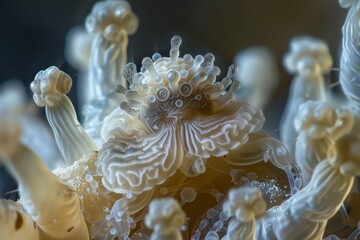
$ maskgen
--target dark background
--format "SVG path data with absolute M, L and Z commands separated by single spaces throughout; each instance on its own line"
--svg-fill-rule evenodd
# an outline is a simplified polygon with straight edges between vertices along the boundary
M 216 64 L 224 70 L 232 61 L 235 54 L 239 51 L 249 47 L 261 45 L 272 49 L 279 65 L 280 77 L 280 84 L 275 94 L 273 111 L 264 114 L 268 117 L 279 118 L 287 96 L 287 89 L 292 77 L 283 70 L 281 63 L 283 54 L 287 51 L 289 41 L 292 37 L 306 34 L 323 39 L 329 44 L 334 60 L 334 68 L 338 67 L 339 48 L 341 41 L 341 27 L 344 21 L 347 11 L 339 7 L 338 0 L 184 0 L 130 0 L 133 10 L 138 16 L 140 20 L 139 28 L 136 34 L 130 37 L 128 51 L 128 61 L 134 61 L 139 67 L 142 57 L 151 56 L 155 51 L 167 55 L 169 51 L 169 41 L 172 35 L 177 34 L 181 35 L 183 39 L 180 53 L 202 54 L 213 52 L 217 58 Z M 37 72 L 50 66 L 55 65 L 67 72 L 76 80 L 76 71 L 67 64 L 64 58 L 64 44 L 67 31 L 76 25 L 83 24 L 86 16 L 90 11 L 95 0 L 0 0 L 0 83 L 12 77 L 23 81 L 27 88 Z M 76 105 L 76 90 L 74 85 L 70 97 Z M 335 82 L 338 74 L 334 70 L 329 76 Z
M 156 51 L 167 54 L 169 50 L 169 40 L 173 34 L 180 34 L 184 39 L 181 51 L 195 54 L 199 53 L 214 52 L 217 57 L 216 63 L 223 68 L 230 64 L 236 52 L 252 46 L 263 45 L 273 50 L 279 64 L 288 47 L 288 42 L 292 37 L 306 34 L 323 39 L 329 44 L 335 59 L 335 68 L 338 64 L 336 60 L 341 39 L 341 26 L 345 18 L 346 10 L 339 7 L 338 0 L 188 0 L 130 0 L 133 10 L 138 16 L 140 20 L 140 25 L 136 34 L 130 37 L 128 52 L 129 60 L 139 64 L 144 56 L 150 56 Z M 28 85 L 38 71 L 51 65 L 55 65 L 69 72 L 76 79 L 76 74 L 66 63 L 63 53 L 66 33 L 72 26 L 82 24 L 86 16 L 90 11 L 95 0 L 0 0 L 0 82 L 13 77 L 23 81 Z M 282 87 L 285 89 L 291 78 L 281 69 Z

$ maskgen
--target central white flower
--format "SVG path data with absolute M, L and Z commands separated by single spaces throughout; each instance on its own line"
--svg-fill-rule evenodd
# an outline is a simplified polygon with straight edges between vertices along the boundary
M 198 164 L 199 159 L 223 156 L 239 147 L 248 140 L 248 134 L 261 128 L 264 120 L 262 111 L 234 98 L 232 93 L 240 88 L 240 82 L 230 79 L 236 70 L 236 66 L 231 66 L 226 77 L 220 82 L 216 82 L 216 78 L 220 73 L 220 69 L 213 63 L 215 59 L 214 54 L 198 55 L 194 58 L 189 53 L 179 58 L 179 48 L 181 41 L 180 36 L 174 36 L 171 41 L 170 57 L 162 57 L 158 54 L 154 54 L 153 59 L 144 58 L 142 71 L 136 74 L 136 66 L 132 63 L 127 64 L 123 75 L 129 81 L 130 91 L 119 85 L 117 91 L 125 96 L 126 100 L 106 118 L 102 130 L 102 136 L 106 142 L 101 149 L 98 164 L 98 171 L 103 177 L 103 183 L 109 190 L 119 193 L 140 193 L 150 189 L 155 185 L 161 184 L 179 168 L 188 176 L 194 176 L 199 174 L 192 165 Z

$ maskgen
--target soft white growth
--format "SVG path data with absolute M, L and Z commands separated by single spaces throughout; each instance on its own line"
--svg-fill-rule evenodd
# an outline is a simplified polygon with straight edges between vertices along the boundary
M 83 26 L 76 26 L 70 30 L 67 34 L 66 38 L 65 51 L 65 56 L 67 60 L 72 66 L 82 73 L 88 70 L 93 36 L 87 32 Z M 87 79 L 85 78 L 80 80 L 84 83 Z M 87 94 L 81 93 L 85 95 Z
M 59 178 L 70 186 L 76 191 L 80 198 L 81 208 L 90 231 L 90 235 L 92 239 L 114 239 L 117 237 L 120 239 L 126 239 L 129 235 L 131 229 L 135 228 L 136 222 L 131 216 L 139 212 L 147 206 L 153 196 L 153 191 L 147 191 L 139 195 L 127 193 L 122 196 L 111 192 L 104 188 L 102 184 L 101 177 L 96 172 L 97 151 L 78 160 L 72 165 L 68 167 L 54 170 L 54 172 Z
M 185 219 L 186 215 L 179 204 L 175 199 L 171 198 L 165 198 L 163 199 L 157 199 L 152 201 L 149 206 L 149 211 L 146 216 L 144 220 L 147 227 L 154 230 L 149 240 L 183 240 L 180 230 L 181 226 L 185 224 Z
M 12 79 L 10 80 L 5 81 L 7 82 L 1 84 L 0 91 L 0 114 L 2 115 L 6 115 L 9 111 L 13 113 L 14 114 L 19 114 L 23 113 L 26 109 L 26 90 L 22 84 L 19 80 Z
M 184 175 L 185 175 L 189 177 L 194 177 L 202 174 L 205 173 L 206 169 L 206 159 L 203 159 L 199 157 L 191 156 L 188 155 L 188 157 L 184 159 L 183 164 L 180 169 Z
M 0 116 L 10 116 L 17 119 L 21 125 L 22 133 L 20 141 L 38 155 L 50 169 L 54 169 L 55 167 L 63 164 L 63 160 L 59 151 L 55 143 L 55 140 L 52 133 L 47 124 L 42 118 L 37 110 L 35 105 L 31 102 L 27 102 L 27 95 L 26 90 L 20 81 L 16 80 L 10 80 L 1 85 L 0 90 Z M 49 144 L 46 148 L 42 147 L 44 142 Z
M 83 157 L 75 162 L 70 166 L 55 169 L 53 172 L 59 179 L 65 183 L 78 194 L 80 201 L 80 205 L 87 224 L 90 229 L 93 225 L 94 221 L 102 219 L 108 214 L 104 209 L 110 209 L 113 205 L 119 196 L 108 191 L 102 184 L 101 177 L 96 174 L 96 168 L 97 152 L 92 152 L 91 154 Z
M 347 98 L 349 102 L 352 111 L 354 115 L 355 119 L 354 127 L 352 131 L 357 134 L 360 134 L 360 74 L 360 50 L 359 46 L 360 42 L 359 38 L 360 36 L 359 32 L 360 28 L 359 19 L 360 5 L 360 1 L 356 0 L 350 1 L 351 0 L 346 1 L 344 0 L 340 2 L 341 6 L 346 7 L 350 7 L 347 17 L 342 29 L 343 33 L 342 49 L 342 53 L 340 63 L 340 81 L 341 87 Z
M 344 93 L 348 100 L 351 109 L 354 116 L 354 125 L 351 131 L 353 134 L 359 136 L 360 134 L 360 79 L 359 75 L 360 71 L 360 50 L 359 46 L 360 42 L 359 37 L 360 36 L 359 32 L 360 26 L 359 21 L 360 5 L 360 1 L 356 0 L 340 0 L 340 5 L 345 8 L 349 8 L 349 10 L 344 24 L 342 28 L 343 37 L 342 42 L 342 51 L 340 63 L 340 81 L 341 87 Z M 358 193 L 360 188 L 358 186 L 354 191 Z
M 199 222 L 197 229 L 193 235 L 191 237 L 192 240 L 197 240 L 202 239 L 211 240 L 218 239 L 226 233 L 226 226 L 227 228 L 226 222 L 228 218 L 224 213 L 222 210 L 222 203 L 217 205 L 213 208 L 208 209 Z
M 14 154 L 15 154 L 18 149 L 19 141 L 19 140 L 21 136 L 21 127 L 19 122 L 12 114 L 9 114 L 5 115 L 0 115 L 0 163 L 1 163 L 7 159 Z
M 143 124 L 140 120 L 133 116 L 128 114 L 120 108 L 116 108 L 114 111 L 105 118 L 103 126 L 101 130 L 101 135 L 104 140 L 107 140 L 113 138 L 126 138 L 130 140 L 133 136 L 134 132 L 139 132 L 135 135 L 144 135 L 147 133 L 143 129 Z M 118 126 L 123 126 L 121 128 Z
M 344 136 L 339 139 L 330 147 L 327 158 L 321 162 L 315 167 L 313 175 L 309 184 L 295 195 L 278 206 L 274 207 L 267 211 L 263 218 L 259 219 L 256 227 L 257 239 L 316 239 L 322 239 L 327 222 L 331 217 L 335 215 L 350 192 L 354 184 L 355 176 L 360 176 L 360 137 L 349 134 Z
M 354 5 L 359 1 L 357 0 L 339 0 L 339 2 L 341 6 L 341 7 L 346 8 L 352 7 Z
M 67 240 L 76 239 L 89 239 L 87 226 L 80 208 L 80 203 L 77 194 L 66 185 L 59 181 L 57 177 L 51 173 L 37 156 L 31 151 L 25 147 L 19 144 L 20 127 L 13 122 L 9 122 L 5 120 L 0 122 L 0 129 L 7 129 L 0 131 L 0 149 L 1 159 L 8 170 L 16 180 L 19 186 L 20 201 L 24 209 L 28 213 L 41 229 L 44 234 L 52 238 Z M 7 231 L 13 231 L 10 227 Z M 1 232 L 0 236 L 4 236 Z
M 133 192 L 137 194 L 146 191 L 163 182 L 180 168 L 186 175 L 195 176 L 205 172 L 201 162 L 195 160 L 200 158 L 204 160 L 212 156 L 220 157 L 238 148 L 248 140 L 248 134 L 259 130 L 262 126 L 264 120 L 262 111 L 234 98 L 234 92 L 239 88 L 240 83 L 231 79 L 236 70 L 236 66 L 230 66 L 225 82 L 216 82 L 216 77 L 220 72 L 219 68 L 213 65 L 215 58 L 213 54 L 198 55 L 194 59 L 189 55 L 179 56 L 179 49 L 182 39 L 178 36 L 174 36 L 171 40 L 170 57 L 164 57 L 154 56 L 155 62 L 150 58 L 144 58 L 142 62 L 143 66 L 143 72 L 136 72 L 136 67 L 132 62 L 126 65 L 124 75 L 130 85 L 129 90 L 119 85 L 116 91 L 126 99 L 119 105 L 121 109 L 117 109 L 106 118 L 102 131 L 105 142 L 100 152 L 98 164 L 98 172 L 103 175 L 103 183 L 109 190 L 119 193 Z
M 198 175 L 203 174 L 206 170 L 205 161 L 203 159 L 199 158 L 195 158 L 195 159 L 191 167 L 191 170 L 195 176 Z
M 126 1 L 120 0 L 113 0 L 111 1 L 102 1 L 95 4 L 91 12 L 87 17 L 85 25 L 87 30 L 93 37 L 88 68 L 87 81 L 85 85 L 86 99 L 84 127 L 100 147 L 102 143 L 99 130 L 105 117 L 113 111 L 124 98 L 113 91 L 118 83 L 127 88 L 127 81 L 122 75 L 127 57 L 128 36 L 136 32 L 138 25 L 138 20 L 136 15 L 132 12 L 131 7 Z
M 131 10 L 130 5 L 125 1 L 118 0 L 120 1 L 102 1 L 95 4 L 91 12 L 87 17 L 85 26 L 88 32 L 94 35 L 93 45 L 92 45 L 89 70 L 90 70 L 89 79 L 89 83 L 94 85 L 89 89 L 93 91 L 88 94 L 93 94 L 95 99 L 103 98 L 106 93 L 110 90 L 113 90 L 115 85 L 120 84 L 126 87 L 126 80 L 122 81 L 123 77 L 122 76 L 123 68 L 126 62 L 126 49 L 128 41 L 128 36 L 136 32 L 138 25 L 138 20 L 136 16 Z
M 91 230 L 91 239 L 97 239 L 112 240 L 118 237 L 118 239 L 128 239 L 130 232 L 132 224 L 135 224 L 129 214 L 126 204 L 125 198 L 121 198 L 115 202 L 111 210 L 106 209 L 109 213 L 104 219 L 98 220 L 93 223 Z
M 78 105 L 82 108 L 91 101 L 90 96 L 87 92 L 89 85 L 88 83 L 89 65 L 91 53 L 91 48 L 93 39 L 93 35 L 87 32 L 84 26 L 75 26 L 67 33 L 65 43 L 65 47 L 64 54 L 66 59 L 72 67 L 77 70 L 77 85 Z
M 231 190 L 229 193 L 228 200 L 224 203 L 223 207 L 223 211 L 227 217 L 231 219 L 227 229 L 227 235 L 221 239 L 226 240 L 238 239 L 249 240 L 255 240 L 255 219 L 264 213 L 266 209 L 266 203 L 262 196 L 261 192 L 259 189 L 251 187 L 242 187 L 242 188 Z
M 295 128 L 299 135 L 297 139 L 295 153 L 295 158 L 298 164 L 301 169 L 303 182 L 305 186 L 310 180 L 315 166 L 321 161 L 325 159 L 329 148 L 339 136 L 341 136 L 350 131 L 353 125 L 353 119 L 351 111 L 346 109 L 334 109 L 328 104 L 324 102 L 314 101 L 308 101 L 300 106 L 299 111 L 295 118 Z
M 66 95 L 70 90 L 72 85 L 72 81 L 69 75 L 61 71 L 57 67 L 53 66 L 45 70 L 40 72 L 36 75 L 34 80 L 31 84 L 31 89 L 34 93 L 33 97 L 36 104 L 41 107 L 45 107 L 47 119 L 54 133 L 57 144 L 64 158 L 69 165 L 83 156 L 97 150 L 97 146 L 95 144 L 78 122 L 75 110 L 70 100 Z
M 284 57 L 284 65 L 287 70 L 291 73 L 296 74 L 307 77 L 312 76 L 316 77 L 320 74 L 328 73 L 332 66 L 332 61 L 327 44 L 321 40 L 306 36 L 298 37 L 293 39 L 290 44 L 290 50 Z
M 300 132 L 301 131 L 307 131 L 308 135 L 314 138 L 322 138 L 325 134 L 326 129 L 333 127 L 335 125 L 337 118 L 335 110 L 328 103 L 319 101 L 308 101 L 299 106 L 299 110 L 295 118 L 294 125 L 296 130 Z M 347 113 L 351 114 L 348 110 Z
M 128 239 L 130 234 L 130 230 L 138 226 L 136 221 L 143 220 L 144 214 L 144 210 L 141 214 L 140 211 L 142 210 L 147 206 L 153 197 L 154 191 L 148 191 L 138 195 L 130 193 L 124 194 L 122 197 L 115 201 L 111 208 L 103 207 L 104 212 L 106 212 L 106 216 L 93 222 L 91 226 L 91 239 L 106 239 L 112 240 L 118 237 L 118 239 Z M 134 215 L 140 213 L 140 216 L 134 217 Z
M 264 109 L 271 100 L 273 92 L 277 85 L 279 79 L 277 66 L 273 55 L 268 49 L 260 47 L 256 47 L 247 49 L 237 54 L 234 59 L 234 62 L 239 68 L 238 72 L 233 77 L 241 82 L 241 89 L 237 92 L 237 97 L 244 99 L 251 105 L 259 108 Z
M 269 56 L 262 52 L 247 52 L 239 58 L 241 68 L 239 74 L 245 91 L 252 92 L 246 97 L 255 107 L 241 100 L 238 94 L 241 83 L 235 79 L 238 69 L 235 65 L 230 66 L 219 81 L 220 69 L 214 65 L 215 57 L 210 53 L 195 56 L 180 54 L 181 36 L 171 38 L 169 56 L 163 57 L 158 53 L 143 59 L 140 72 L 132 62 L 125 65 L 128 36 L 136 32 L 138 21 L 129 4 L 122 0 L 107 0 L 95 4 L 86 21 L 86 30 L 75 30 L 69 38 L 67 56 L 87 82 L 79 88 L 86 93 L 84 130 L 80 125 L 71 102 L 66 95 L 71 89 L 72 79 L 54 66 L 39 72 L 31 86 L 35 103 L 45 108 L 58 145 L 68 165 L 50 172 L 32 151 L 19 143 L 21 126 L 17 118 L 19 102 L 10 92 L 0 92 L 0 160 L 19 183 L 19 202 L 0 201 L 0 239 L 63 240 L 127 240 L 131 239 L 174 240 L 187 239 L 192 232 L 192 240 L 269 239 L 322 239 L 328 220 L 337 212 L 352 189 L 355 176 L 360 175 L 360 121 L 359 74 L 359 1 L 339 0 L 342 6 L 351 7 L 344 29 L 344 47 L 341 65 L 341 84 L 350 101 L 357 126 L 352 127 L 353 118 L 350 110 L 336 110 L 322 102 L 308 102 L 298 107 L 309 99 L 326 100 L 322 75 L 330 70 L 332 63 L 326 44 L 322 41 L 306 37 L 294 39 L 284 62 L 288 71 L 297 75 L 293 84 L 282 131 L 289 150 L 279 141 L 260 130 L 264 121 L 263 113 L 257 106 L 264 107 L 275 85 L 276 70 Z M 301 172 L 292 155 L 296 134 L 295 130 L 300 132 L 296 153 L 297 161 L 308 164 L 302 169 L 306 179 L 311 178 L 305 167 L 310 167 L 314 173 L 307 186 L 302 189 Z M 224 202 L 226 193 L 231 186 L 245 184 L 246 187 L 230 191 L 228 199 Z M 289 181 L 290 190 L 283 175 L 277 175 L 278 170 L 266 161 L 285 171 Z M 39 133 L 37 137 L 45 150 L 50 142 Z M 265 212 L 267 199 L 272 206 L 278 200 L 283 203 Z M 360 233 L 358 228 L 348 240 L 354 240 Z M 29 123 L 25 126 L 36 132 L 40 129 Z M 177 197 L 179 202 L 172 198 L 153 199 L 159 197 Z M 188 219 L 182 208 L 188 211 Z
M 138 138 L 112 138 L 105 142 L 99 156 L 98 166 L 98 170 L 103 176 L 103 184 L 110 190 L 119 193 L 125 193 L 130 192 L 138 194 L 151 189 L 155 185 L 162 183 L 180 167 L 184 156 L 183 148 L 175 146 L 180 142 L 177 134 L 173 131 L 166 131 L 152 135 L 138 136 Z M 134 134 L 140 131 L 134 131 Z
M 291 190 L 291 194 L 295 194 L 302 186 L 301 172 L 293 157 L 282 143 L 278 140 L 270 137 L 265 133 L 261 131 L 252 134 L 252 138 L 245 145 L 240 148 L 236 150 L 231 152 L 225 156 L 225 161 L 230 164 L 236 166 L 251 165 L 263 161 L 269 161 L 277 167 L 284 170 L 288 177 Z
M 215 240 L 219 239 L 219 233 L 218 233 L 223 227 L 223 222 L 224 221 L 220 220 L 218 221 L 212 226 L 208 232 L 205 237 L 205 240 Z
M 288 72 L 295 74 L 297 74 L 290 87 L 288 101 L 281 120 L 280 123 L 280 136 L 281 140 L 286 146 L 290 153 L 294 154 L 295 145 L 297 134 L 294 128 L 294 118 L 301 104 L 309 100 L 313 100 L 326 101 L 326 94 L 323 76 L 324 73 L 328 73 L 330 71 L 332 64 L 332 59 L 329 52 L 327 44 L 321 40 L 309 37 L 299 37 L 293 39 L 290 44 L 290 49 L 284 58 L 284 65 Z

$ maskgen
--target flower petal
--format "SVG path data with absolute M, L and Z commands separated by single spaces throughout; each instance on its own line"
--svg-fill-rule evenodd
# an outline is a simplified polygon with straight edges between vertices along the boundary
M 168 177 L 174 174 L 177 169 L 181 166 L 184 156 L 184 151 L 180 143 L 178 131 L 172 128 L 164 128 L 156 133 L 144 136 L 134 137 L 133 139 L 113 138 L 109 139 L 104 145 L 99 155 L 98 168 L 98 172 L 103 176 L 102 180 L 106 188 L 117 193 L 127 193 L 129 192 L 138 194 L 151 189 L 156 185 L 163 183 Z
M 209 116 L 199 116 L 181 123 L 181 135 L 186 153 L 203 158 L 208 158 L 212 156 L 218 157 L 223 156 L 239 147 L 248 140 L 248 134 L 258 130 L 261 128 L 264 121 L 263 113 L 260 109 L 256 109 L 244 102 L 239 102 L 235 101 L 228 104 Z

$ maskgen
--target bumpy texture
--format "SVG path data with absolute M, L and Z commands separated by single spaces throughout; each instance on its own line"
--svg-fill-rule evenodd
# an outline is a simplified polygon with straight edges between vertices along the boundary
M 84 99 L 85 106 L 84 107 L 84 127 L 89 134 L 99 147 L 103 144 L 99 131 L 100 130 L 105 117 L 109 115 L 114 109 L 118 107 L 118 103 L 123 100 L 122 96 L 115 93 L 114 89 L 117 84 L 127 87 L 126 79 L 123 78 L 122 73 L 127 60 L 127 54 L 128 36 L 136 32 L 138 25 L 138 18 L 132 11 L 129 3 L 121 0 L 98 1 L 94 6 L 91 12 L 87 17 L 85 25 L 88 32 L 92 37 L 91 44 L 91 49 L 89 57 L 89 63 L 86 81 L 83 81 L 81 87 L 86 89 Z
M 162 57 L 158 54 L 154 54 L 153 59 L 144 58 L 142 72 L 136 73 L 136 66 L 132 63 L 127 64 L 124 71 L 124 76 L 130 84 L 130 91 L 119 85 L 117 91 L 127 99 L 119 105 L 121 109 L 116 109 L 110 116 L 106 118 L 102 133 L 105 143 L 100 151 L 98 169 L 103 178 L 104 185 L 110 190 L 119 193 L 124 193 L 128 192 L 139 193 L 163 182 L 177 170 L 184 165 L 189 166 L 188 161 L 194 161 L 199 158 L 220 157 L 238 148 L 248 140 L 248 134 L 260 129 L 264 121 L 262 111 L 234 98 L 233 93 L 240 87 L 240 83 L 231 79 L 236 70 L 236 66 L 231 66 L 226 77 L 220 82 L 215 82 L 220 72 L 219 68 L 213 65 L 215 58 L 213 54 L 199 55 L 194 58 L 187 54 L 183 58 L 179 57 L 179 48 L 181 41 L 180 36 L 174 36 L 171 41 L 170 57 Z M 188 173 L 188 169 L 183 169 L 184 173 Z
M 132 11 L 131 13 L 131 8 L 127 1 L 102 1 L 95 4 L 91 13 L 87 17 L 85 26 L 89 33 L 103 32 L 104 36 L 109 40 L 113 40 L 116 34 L 120 31 L 125 31 L 129 34 L 133 34 L 137 30 L 138 24 L 138 19 Z
M 77 115 L 70 99 L 65 95 L 70 91 L 72 84 L 72 80 L 69 75 L 60 70 L 56 66 L 51 66 L 45 70 L 41 71 L 36 75 L 34 80 L 31 84 L 31 88 L 34 94 L 33 96 L 35 103 L 39 106 L 43 107 L 45 106 L 47 119 L 54 133 L 57 144 L 64 158 L 69 165 L 83 156 L 97 150 L 97 147 L 93 141 L 83 129 L 77 119 Z
M 52 66 L 45 70 L 39 71 L 35 77 L 34 81 L 30 85 L 31 89 L 34 93 L 33 97 L 36 104 L 41 107 L 48 106 L 56 106 L 60 101 L 63 95 L 67 94 L 70 90 L 72 85 L 72 81 L 68 74 L 61 71 L 56 67 Z
M 310 37 L 305 36 L 295 38 L 291 41 L 289 50 L 284 58 L 284 67 L 291 73 L 295 73 L 296 76 L 291 84 L 287 103 L 280 122 L 280 138 L 287 148 L 290 153 L 294 154 L 295 144 L 297 133 L 294 127 L 294 118 L 300 105 L 306 101 L 313 100 L 326 101 L 326 90 L 324 82 L 323 74 L 330 71 L 332 64 L 332 59 L 327 45 L 324 41 Z
M 333 127 L 336 121 L 336 114 L 334 109 L 330 105 L 325 102 L 315 101 L 308 101 L 300 106 L 299 110 L 295 118 L 294 123 L 295 128 L 298 132 L 307 131 L 309 135 L 316 137 L 321 137 L 320 133 L 324 132 L 328 128 Z
M 242 187 L 244 188 L 234 189 L 229 192 L 229 199 L 224 203 L 223 208 L 224 213 L 229 217 L 235 217 L 239 221 L 245 222 L 252 221 L 256 217 L 260 215 L 265 212 L 266 208 L 266 203 L 262 196 L 261 192 L 259 189 L 252 187 Z
M 304 36 L 306 37 L 302 37 L 294 38 L 291 42 L 290 47 L 290 51 L 285 55 L 284 60 L 284 65 L 289 72 L 293 73 L 300 72 L 300 73 L 310 67 L 314 68 L 316 64 L 317 70 L 321 73 L 325 73 L 329 72 L 332 66 L 332 59 L 327 45 L 324 41 L 310 37 Z
M 258 239 L 322 239 L 324 234 L 325 228 L 328 220 L 336 214 L 353 187 L 355 176 L 359 176 L 360 172 L 360 137 L 348 134 L 338 139 L 330 148 L 328 154 L 328 158 L 321 162 L 315 167 L 313 175 L 309 184 L 289 199 L 285 201 L 279 206 L 271 208 L 266 212 L 265 216 L 257 221 L 256 232 Z
M 266 208 L 266 203 L 259 189 L 252 187 L 243 187 L 238 189 L 234 189 L 229 192 L 228 200 L 224 203 L 223 207 L 223 211 L 225 215 L 231 219 L 227 229 L 227 236 L 222 240 L 241 239 L 246 240 L 250 240 L 255 239 L 255 218 L 259 216 L 265 212 Z
M 344 135 L 344 133 L 349 132 L 353 126 L 353 117 L 351 111 L 346 109 L 335 109 L 325 102 L 315 101 L 308 101 L 300 106 L 299 111 L 295 118 L 295 127 L 299 134 L 296 143 L 295 158 L 302 172 L 302 178 L 305 186 L 310 181 L 314 168 L 318 163 L 326 158 L 329 147 L 331 146 L 338 137 Z
M 157 199 L 152 201 L 149 206 L 149 211 L 145 218 L 145 223 L 147 227 L 154 230 L 154 231 L 150 239 L 153 240 L 180 240 L 182 239 L 180 231 L 180 227 L 185 224 L 185 212 L 181 208 L 179 204 L 175 199 L 171 198 L 165 198 L 161 199 Z

